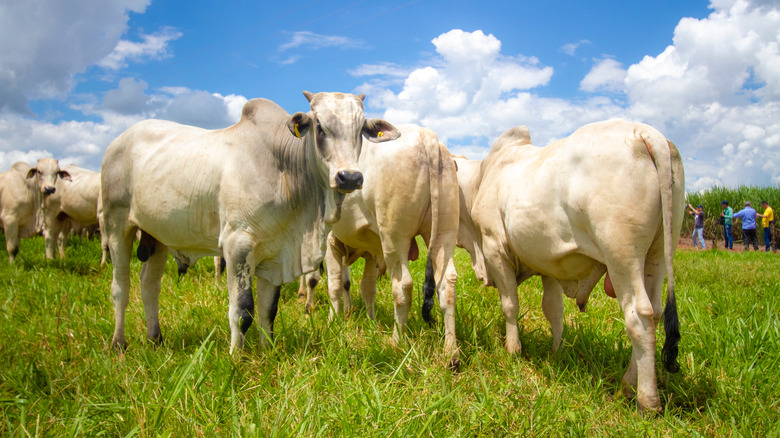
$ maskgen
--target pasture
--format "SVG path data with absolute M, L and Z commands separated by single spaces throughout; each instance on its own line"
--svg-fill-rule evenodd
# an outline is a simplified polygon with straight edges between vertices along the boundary
M 261 351 L 256 323 L 249 331 L 246 351 L 230 357 L 226 286 L 215 287 L 211 260 L 202 260 L 178 280 L 174 261 L 168 260 L 159 306 L 164 345 L 146 343 L 138 280 L 139 262 L 133 257 L 127 324 L 128 350 L 122 355 L 109 349 L 113 325 L 113 307 L 110 297 L 111 268 L 99 266 L 99 241 L 68 240 L 68 260 L 45 261 L 42 237 L 23 240 L 15 266 L 9 265 L 4 249 L 0 255 L 0 436 L 494 436 L 777 436 L 780 430 L 780 266 L 779 254 L 678 250 L 675 261 L 681 333 L 679 374 L 668 374 L 656 363 L 664 413 L 642 418 L 631 401 L 619 394 L 620 382 L 631 353 L 618 304 L 604 294 L 601 282 L 592 294 L 586 313 L 580 313 L 572 300 L 566 299 L 565 341 L 559 354 L 551 354 L 551 334 L 541 309 L 541 283 L 536 277 L 519 287 L 521 355 L 509 356 L 503 348 L 504 323 L 496 290 L 479 286 L 464 250 L 455 250 L 458 271 L 457 336 L 462 349 L 460 373 L 450 372 L 442 355 L 443 331 L 437 305 L 434 311 L 438 324 L 431 328 L 419 317 L 425 253 L 411 267 L 415 282 L 414 306 L 404 346 L 390 346 L 393 307 L 388 279 L 379 279 L 376 324 L 366 318 L 358 291 L 351 292 L 358 310 L 329 324 L 325 282 L 317 288 L 317 310 L 308 318 L 296 298 L 297 284 L 286 285 L 282 290 L 273 348 Z M 362 271 L 360 260 L 353 270 L 353 285 L 357 285 Z M 664 338 L 659 326 L 658 355 Z

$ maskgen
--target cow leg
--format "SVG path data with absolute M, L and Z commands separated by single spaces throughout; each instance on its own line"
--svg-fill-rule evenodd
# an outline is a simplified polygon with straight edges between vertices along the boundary
M 62 230 L 62 223 L 54 217 L 49 217 L 43 230 L 45 246 L 45 255 L 48 260 L 54 260 L 57 248 L 58 240 Z
M 20 242 L 18 231 L 19 225 L 17 220 L 13 219 L 4 219 L 2 223 L 4 228 L 6 243 L 6 248 L 9 255 L 9 262 L 13 263 L 17 254 L 18 254 Z
M 162 337 L 159 322 L 159 296 L 161 289 L 161 282 L 168 256 L 168 248 L 159 241 L 156 244 L 156 250 L 142 266 L 140 274 L 140 282 L 142 299 L 144 308 L 147 332 L 147 338 L 154 343 L 162 343 Z
M 343 273 L 345 269 L 343 266 L 343 255 L 339 249 L 329 237 L 325 258 L 325 263 L 327 271 L 328 281 L 328 293 L 331 304 L 328 321 L 331 321 L 340 310 L 340 301 L 344 291 Z
M 254 317 L 254 300 L 252 286 L 252 278 L 254 274 L 255 263 L 251 254 L 252 244 L 248 237 L 243 236 L 239 231 L 224 239 L 223 244 L 223 255 L 226 261 L 227 281 L 229 296 L 229 323 L 231 331 L 231 341 L 230 354 L 234 353 L 238 349 L 242 349 L 246 333 L 252 324 Z
M 222 275 L 226 268 L 226 260 L 222 257 L 214 257 L 213 260 L 215 271 L 215 286 L 218 287 L 220 286 L 220 279 Z
M 278 303 L 280 296 L 281 286 L 275 286 L 262 277 L 257 277 L 257 299 L 258 305 L 257 314 L 258 324 L 261 332 L 260 341 L 261 348 L 266 348 L 273 343 L 274 335 L 274 323 L 278 310 Z
M 375 302 L 377 291 L 377 284 L 378 270 L 376 262 L 376 257 L 367 253 L 364 254 L 365 266 L 363 276 L 360 285 L 360 290 L 366 309 L 367 315 L 371 320 L 375 320 Z
M 111 343 L 112 348 L 124 349 L 127 345 L 124 332 L 125 314 L 129 298 L 130 283 L 129 274 L 133 238 L 133 234 L 126 228 L 126 211 L 123 220 L 118 221 L 112 220 L 107 220 L 107 236 L 109 249 L 111 254 L 113 275 L 111 289 L 111 293 L 115 309 L 115 328 Z
M 298 302 L 305 302 L 305 315 L 311 314 L 314 310 L 314 298 L 315 290 L 321 279 L 320 271 L 316 270 L 300 277 L 298 295 Z
M 67 240 L 72 229 L 72 223 L 70 219 L 65 219 L 62 221 L 60 221 L 61 226 L 59 234 L 57 240 L 57 246 L 59 255 L 61 259 L 65 259 L 65 251 Z
M 448 261 L 444 274 L 441 276 L 438 285 L 438 292 L 439 303 L 443 318 L 445 331 L 445 341 L 444 352 L 446 356 L 450 358 L 450 368 L 456 370 L 459 366 L 459 354 L 457 342 L 455 318 L 456 304 L 456 292 L 455 288 L 457 280 L 457 272 L 452 257 Z
M 640 410 L 660 411 L 660 398 L 657 387 L 655 371 L 655 325 L 656 317 L 652 314 L 648 315 L 642 311 L 643 305 L 638 305 L 636 296 L 646 295 L 644 281 L 640 268 L 637 263 L 626 263 L 625 258 L 622 264 L 615 264 L 607 267 L 617 296 L 624 313 L 626 329 L 632 344 L 632 354 L 629 366 L 622 380 L 623 392 L 629 396 L 636 394 L 638 406 Z
M 409 249 L 408 242 L 404 248 L 403 242 L 396 252 L 389 253 L 385 253 L 385 259 L 387 266 L 388 273 L 391 279 L 395 313 L 395 324 L 393 332 L 392 343 L 397 346 L 405 332 L 405 327 L 411 307 L 412 301 L 413 280 L 409 270 L 407 256 Z
M 552 349 L 554 353 L 558 351 L 561 342 L 563 329 L 563 315 L 564 311 L 563 302 L 563 290 L 558 280 L 547 276 L 542 276 L 543 291 L 542 304 L 542 308 L 545 316 L 550 324 L 553 337 L 553 347 Z

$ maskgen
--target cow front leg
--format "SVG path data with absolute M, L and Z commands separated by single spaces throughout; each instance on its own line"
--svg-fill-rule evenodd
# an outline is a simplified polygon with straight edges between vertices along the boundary
M 72 223 L 70 219 L 66 219 L 61 222 L 61 226 L 59 234 L 57 240 L 57 247 L 60 258 L 64 260 L 66 257 L 66 248 L 67 240 L 71 231 L 73 228 Z
M 328 279 L 328 294 L 331 305 L 328 320 L 332 321 L 335 315 L 340 312 L 340 303 L 344 290 L 343 273 L 345 269 L 343 265 L 343 255 L 331 242 L 331 237 L 329 237 L 329 243 L 326 252 L 325 259 L 325 263 Z
M 543 292 L 542 303 L 543 313 L 550 324 L 553 337 L 553 345 L 552 350 L 554 353 L 558 351 L 561 342 L 563 329 L 563 290 L 558 280 L 546 276 L 542 276 Z
M 405 328 L 411 308 L 412 300 L 413 280 L 408 267 L 408 263 L 405 257 L 398 257 L 397 254 L 386 254 L 385 258 L 387 265 L 388 273 L 391 278 L 394 306 L 395 324 L 392 339 L 392 344 L 398 346 L 405 332 Z M 408 247 L 407 249 L 400 254 L 408 254 Z
M 278 303 L 280 296 L 281 286 L 275 286 L 263 278 L 257 276 L 257 297 L 258 305 L 257 314 L 258 322 L 261 334 L 260 341 L 261 348 L 266 348 L 273 343 L 274 335 L 274 322 L 278 312 Z
M 45 249 L 45 254 L 47 260 L 54 260 L 57 250 L 58 242 L 62 229 L 62 223 L 54 217 L 50 217 L 47 221 L 43 230 Z
M 147 339 L 155 343 L 162 343 L 162 339 L 161 330 L 159 324 L 159 295 L 161 291 L 161 282 L 168 256 L 168 248 L 157 240 L 156 245 L 156 250 L 142 266 L 140 274 L 141 292 L 144 307 L 147 335 Z
M 376 257 L 367 253 L 364 255 L 365 265 L 363 276 L 360 285 L 360 290 L 366 310 L 367 315 L 371 320 L 375 320 L 375 302 L 377 291 L 377 285 L 378 270 L 376 262 Z
M 244 242 L 237 238 L 227 239 L 223 252 L 226 261 L 227 281 L 229 297 L 229 310 L 228 314 L 231 333 L 231 342 L 230 353 L 243 348 L 245 336 L 254 319 L 254 300 L 252 286 L 252 279 L 254 272 L 254 263 L 250 256 L 251 248 L 248 242 Z

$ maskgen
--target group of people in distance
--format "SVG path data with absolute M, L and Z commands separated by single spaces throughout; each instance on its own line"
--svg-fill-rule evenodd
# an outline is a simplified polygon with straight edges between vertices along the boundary
M 763 214 L 757 212 L 751 205 L 751 201 L 746 201 L 743 209 L 734 213 L 727 200 L 721 201 L 721 210 L 719 224 L 723 226 L 723 233 L 726 249 L 733 250 L 733 244 L 732 227 L 734 219 L 741 219 L 742 225 L 743 239 L 746 251 L 748 251 L 751 243 L 755 251 L 758 251 L 756 219 L 761 217 L 765 244 L 765 251 L 769 252 L 772 248 L 773 237 L 772 233 L 775 223 L 773 211 L 766 200 L 761 202 L 761 206 L 764 210 Z M 704 221 L 705 215 L 702 204 L 695 207 L 688 203 L 688 213 L 694 217 L 694 229 L 692 237 L 694 248 L 706 249 L 703 234 Z

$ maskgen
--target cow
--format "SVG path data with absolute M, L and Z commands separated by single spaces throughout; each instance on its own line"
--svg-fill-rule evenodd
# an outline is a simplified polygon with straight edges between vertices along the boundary
M 136 256 L 144 263 L 140 275 L 148 340 L 163 341 L 158 320 L 158 303 L 162 275 L 170 248 L 177 256 L 191 263 L 203 256 L 225 257 L 229 298 L 230 354 L 243 348 L 245 336 L 255 316 L 252 276 L 257 280 L 258 323 L 262 332 L 261 347 L 271 342 L 281 285 L 317 268 L 324 256 L 326 238 L 332 224 L 339 219 L 345 194 L 361 188 L 364 178 L 357 165 L 362 135 L 377 143 L 395 139 L 400 134 L 392 124 L 380 119 L 364 119 L 362 95 L 304 92 L 312 111 L 290 115 L 271 100 L 253 99 L 244 104 L 241 119 L 233 126 L 216 131 L 157 120 L 142 121 L 128 129 L 108 146 L 102 163 L 101 190 L 105 235 L 113 265 L 112 296 L 115 307 L 115 327 L 111 345 L 118 349 L 125 349 L 124 321 L 129 295 L 129 268 L 133 240 L 138 229 L 142 232 Z
M 15 162 L 9 170 L 0 174 L 0 224 L 5 235 L 6 247 L 9 257 L 9 262 L 13 263 L 19 251 L 20 239 L 33 236 L 39 233 L 41 229 L 40 202 L 41 195 L 38 189 L 37 173 L 30 174 L 31 166 L 23 162 Z
M 401 138 L 378 146 L 365 141 L 357 164 L 364 173 L 363 190 L 347 195 L 343 203 L 341 220 L 334 225 L 329 237 L 325 262 L 328 278 L 328 292 L 331 304 L 330 317 L 341 310 L 339 303 L 343 297 L 344 311 L 348 312 L 352 306 L 349 292 L 350 276 L 347 267 L 362 256 L 365 260 L 365 267 L 360 289 L 369 319 L 375 319 L 374 306 L 378 272 L 385 268 L 391 280 L 395 311 L 395 321 L 392 342 L 397 344 L 403 334 L 411 305 L 413 282 L 407 263 L 420 255 L 415 236 L 421 235 L 429 249 L 424 283 L 425 321 L 432 322 L 430 311 L 433 304 L 433 294 L 437 291 L 445 328 L 445 353 L 454 369 L 459 363 L 455 329 L 456 283 L 457 275 L 452 258 L 459 224 L 457 175 L 452 157 L 433 131 L 413 125 L 400 125 Z M 313 288 L 317 282 L 317 273 L 312 273 L 301 281 L 308 287 L 307 310 L 313 306 Z
M 46 195 L 43 202 L 45 250 L 47 259 L 53 259 L 58 251 L 61 258 L 65 259 L 65 242 L 70 231 L 99 224 L 98 205 L 100 196 L 100 173 L 88 170 L 72 164 L 60 170 L 68 177 L 57 178 L 52 193 Z M 105 263 L 106 252 L 104 248 L 101 264 Z
M 663 314 L 666 337 L 662 359 L 668 371 L 676 373 L 679 335 L 672 262 L 683 217 L 684 195 L 684 172 L 678 149 L 658 131 L 647 125 L 620 120 L 613 120 L 585 125 L 568 137 L 541 148 L 532 145 L 527 127 L 512 128 L 497 139 L 486 158 L 481 161 L 458 160 L 462 208 L 458 244 L 469 251 L 476 275 L 486 284 L 498 288 L 506 325 L 506 348 L 512 354 L 520 351 L 517 323 L 518 306 L 517 285 L 531 276 L 541 275 L 543 287 L 542 309 L 552 328 L 554 352 L 559 347 L 563 325 L 562 292 L 577 299 L 582 309 L 593 286 L 607 271 L 624 314 L 626 328 L 633 348 L 630 363 L 622 381 L 623 392 L 636 398 L 640 411 L 657 411 L 661 409 L 655 374 L 655 329 Z M 668 275 L 666 308 L 662 308 L 662 285 Z

